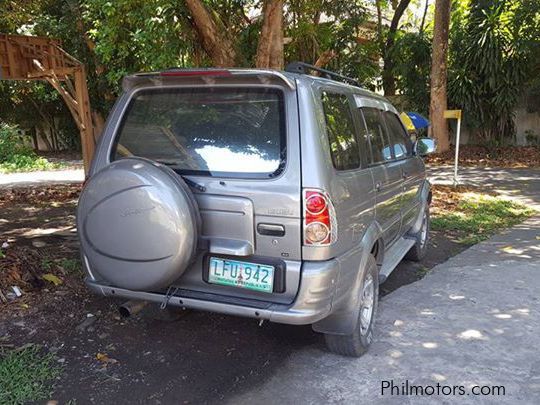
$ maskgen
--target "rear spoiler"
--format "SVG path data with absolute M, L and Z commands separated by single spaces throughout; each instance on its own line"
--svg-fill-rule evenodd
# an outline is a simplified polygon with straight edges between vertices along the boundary
M 122 84 L 123 91 L 127 91 L 144 84 L 155 85 L 161 85 L 166 83 L 191 84 L 197 85 L 213 83 L 220 84 L 221 81 L 225 82 L 229 79 L 244 79 L 263 84 L 268 84 L 272 81 L 278 81 L 285 85 L 292 90 L 296 88 L 294 79 L 289 74 L 273 70 L 247 69 L 221 69 L 217 68 L 185 69 L 179 69 L 175 68 L 159 72 L 139 73 L 124 77 Z

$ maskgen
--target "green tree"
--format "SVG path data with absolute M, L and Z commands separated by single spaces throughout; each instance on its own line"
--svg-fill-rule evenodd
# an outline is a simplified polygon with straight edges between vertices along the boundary
M 535 0 L 472 0 L 468 2 L 462 1 L 459 9 L 454 16 L 451 37 L 451 66 L 449 76 L 449 95 L 452 106 L 463 109 L 468 123 L 476 132 L 484 143 L 501 145 L 512 139 L 515 131 L 513 120 L 513 112 L 527 83 L 534 84 L 535 71 L 538 72 L 540 64 L 539 54 L 540 28 L 540 3 Z
M 447 62 L 451 1 L 449 0 L 436 0 L 435 5 L 435 11 L 432 46 L 432 54 L 430 84 L 430 111 L 429 115 L 431 123 L 430 130 L 432 135 L 438 142 L 439 151 L 443 152 L 449 149 L 449 139 L 447 122 L 444 117 L 444 112 L 447 108 L 447 82 L 448 60 Z

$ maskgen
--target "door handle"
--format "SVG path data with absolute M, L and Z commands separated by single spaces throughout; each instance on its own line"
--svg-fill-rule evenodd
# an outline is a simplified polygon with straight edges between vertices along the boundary
M 283 225 L 275 224 L 263 223 L 259 223 L 257 226 L 257 230 L 259 234 L 263 235 L 272 236 L 276 236 L 280 237 L 285 235 L 285 228 Z
M 408 173 L 404 171 L 402 174 L 403 179 L 407 179 L 408 177 Z
M 380 192 L 381 190 L 381 184 L 382 183 L 378 182 L 375 184 L 375 188 L 377 192 Z

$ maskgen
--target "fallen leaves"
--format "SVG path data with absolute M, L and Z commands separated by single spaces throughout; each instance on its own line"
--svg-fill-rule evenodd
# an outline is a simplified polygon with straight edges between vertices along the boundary
M 481 146 L 467 145 L 460 146 L 459 157 L 459 166 L 485 166 L 507 168 L 527 168 L 540 167 L 540 147 L 534 146 L 521 147 L 517 146 L 509 147 L 489 148 Z M 454 164 L 455 148 L 448 151 L 431 155 L 426 158 L 427 163 L 433 165 L 443 165 Z
M 56 286 L 58 286 L 62 284 L 63 282 L 61 279 L 53 274 L 49 273 L 46 274 L 42 276 L 43 279 L 52 283 Z
M 4 251 L 4 255 L 0 257 L 0 301 L 5 303 L 11 301 L 12 291 L 14 287 L 19 289 L 23 292 L 25 297 L 29 294 L 46 288 L 55 289 L 63 285 L 71 286 L 71 276 L 78 277 L 78 272 L 73 269 L 78 262 L 77 260 L 65 258 L 59 259 L 50 259 L 48 254 L 45 250 L 36 248 L 32 246 L 11 246 Z
M 114 364 L 118 363 L 118 360 L 115 359 L 108 356 L 107 354 L 103 353 L 97 353 L 96 355 L 96 359 L 101 362 L 105 364 L 105 365 L 110 364 Z
M 82 184 L 68 184 L 41 186 L 36 186 L 21 188 L 15 188 L 4 190 L 0 194 L 0 208 L 5 207 L 9 205 L 25 203 L 26 204 L 47 204 L 54 207 L 59 207 L 62 203 L 76 200 L 78 197 L 82 188 Z
M 474 244 L 486 239 L 497 231 L 510 227 L 519 223 L 534 214 L 533 210 L 522 204 L 502 197 L 495 192 L 480 188 L 465 186 L 454 187 L 437 185 L 433 187 L 433 197 L 431 209 L 432 217 L 432 230 L 444 232 L 445 236 L 460 243 L 469 244 Z M 514 253 L 513 247 L 509 246 L 507 253 Z
M 0 289 L 7 289 L 11 286 L 16 285 L 26 290 L 43 287 L 44 283 L 40 273 L 42 272 L 42 257 L 36 249 L 25 247 L 13 247 L 6 250 L 3 258 L 0 258 Z
M 457 211 L 457 207 L 467 194 L 480 193 L 490 195 L 496 195 L 496 193 L 483 189 L 481 190 L 477 187 L 461 185 L 456 186 L 438 185 L 432 185 L 432 193 L 433 195 L 431 209 L 433 213 L 444 212 L 450 212 Z

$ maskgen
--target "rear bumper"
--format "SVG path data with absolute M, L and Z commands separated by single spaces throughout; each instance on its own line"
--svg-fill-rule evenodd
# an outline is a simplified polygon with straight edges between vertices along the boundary
M 180 293 L 170 296 L 167 305 L 239 316 L 248 317 L 280 323 L 298 325 L 311 324 L 324 318 L 330 314 L 332 307 L 332 303 L 339 272 L 339 262 L 335 260 L 321 262 L 305 262 L 302 267 L 302 273 L 299 292 L 292 305 L 287 305 L 270 303 L 265 308 L 257 308 L 253 307 L 193 298 L 184 296 Z M 87 277 L 86 283 L 93 292 L 107 296 L 161 303 L 167 300 L 166 294 L 162 293 L 134 291 L 101 284 Z

